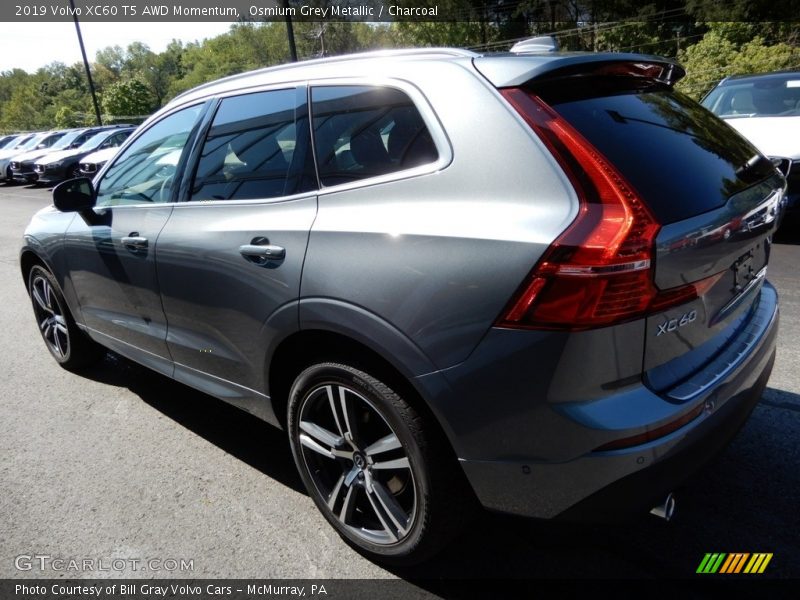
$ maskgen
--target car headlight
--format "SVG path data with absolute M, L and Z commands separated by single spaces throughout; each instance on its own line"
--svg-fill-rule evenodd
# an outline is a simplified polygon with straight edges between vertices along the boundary
M 57 169 L 62 167 L 63 165 L 63 161 L 59 161 L 55 162 L 49 163 L 46 165 L 46 169 Z

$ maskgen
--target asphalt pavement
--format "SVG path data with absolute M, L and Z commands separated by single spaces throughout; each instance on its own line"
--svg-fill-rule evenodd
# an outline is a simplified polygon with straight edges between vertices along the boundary
M 443 555 L 415 570 L 387 570 L 361 557 L 338 538 L 304 492 L 283 433 L 226 404 L 110 355 L 101 365 L 79 376 L 63 370 L 52 360 L 38 334 L 18 266 L 18 250 L 23 229 L 33 213 L 51 202 L 45 188 L 0 185 L 0 365 L 0 398 L 0 578 L 52 577 L 333 578 L 439 578 L 435 591 L 446 589 L 446 580 L 473 578 L 691 578 L 707 552 L 769 552 L 775 554 L 763 577 L 800 578 L 800 344 L 800 229 L 782 235 L 774 246 L 768 276 L 782 296 L 778 357 L 769 386 L 748 423 L 721 458 L 678 492 L 678 513 L 670 524 L 646 515 L 625 525 L 578 526 L 536 522 L 485 513 Z M 55 559 L 93 560 L 94 569 L 77 574 L 53 567 Z

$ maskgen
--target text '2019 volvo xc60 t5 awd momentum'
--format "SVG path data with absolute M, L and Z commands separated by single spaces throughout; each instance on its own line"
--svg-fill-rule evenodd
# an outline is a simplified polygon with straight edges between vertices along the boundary
M 75 370 L 97 359 L 105 347 L 286 429 L 301 479 L 324 516 L 345 540 L 373 558 L 397 562 L 421 561 L 453 537 L 473 500 L 492 510 L 538 518 L 608 516 L 651 507 L 732 438 L 760 397 L 774 362 L 779 300 L 766 278 L 771 239 L 786 183 L 770 162 L 708 111 L 672 88 L 684 70 L 669 59 L 629 54 L 475 54 L 467 51 L 430 49 L 349 56 L 271 68 L 212 82 L 181 95 L 139 128 L 95 178 L 65 181 L 54 192 L 54 206 L 37 213 L 25 233 L 20 264 L 44 341 L 59 364 Z

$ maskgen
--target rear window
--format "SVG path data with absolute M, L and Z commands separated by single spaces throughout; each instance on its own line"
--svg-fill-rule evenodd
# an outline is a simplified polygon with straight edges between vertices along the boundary
M 664 85 L 657 84 L 645 85 L 582 79 L 577 83 L 561 81 L 532 90 L 582 133 L 622 174 L 642 197 L 662 224 L 679 221 L 724 205 L 731 196 L 773 174 L 774 169 L 768 160 L 760 158 L 756 149 L 727 125 L 688 97 Z

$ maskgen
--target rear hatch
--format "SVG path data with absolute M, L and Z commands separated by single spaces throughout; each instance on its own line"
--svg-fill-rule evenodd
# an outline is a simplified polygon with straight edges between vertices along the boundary
M 672 62 L 651 57 L 623 55 L 586 55 L 586 61 L 573 54 L 564 59 L 536 57 L 510 57 L 494 63 L 491 57 L 477 58 L 474 65 L 508 97 L 507 90 L 519 90 L 550 108 L 591 144 L 621 175 L 626 186 L 644 203 L 659 226 L 653 243 L 649 275 L 659 295 L 639 314 L 621 314 L 620 320 L 646 317 L 643 368 L 647 385 L 660 392 L 674 389 L 722 352 L 734 337 L 741 333 L 756 313 L 759 292 L 765 279 L 771 239 L 786 183 L 769 160 L 718 118 L 671 86 L 684 72 Z M 515 67 L 499 68 L 500 62 L 519 61 Z

